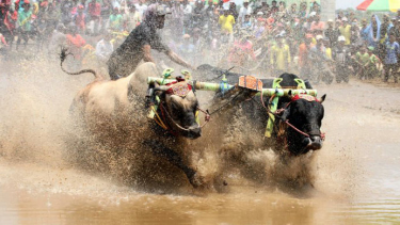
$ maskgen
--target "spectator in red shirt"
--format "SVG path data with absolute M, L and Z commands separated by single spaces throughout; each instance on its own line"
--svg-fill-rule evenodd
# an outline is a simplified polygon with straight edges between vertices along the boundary
M 4 17 L 11 5 L 11 0 L 0 0 L 0 18 L 4 18 Z
M 311 29 L 310 29 L 311 31 L 320 30 L 320 31 L 324 30 L 324 26 L 325 24 L 321 21 L 320 20 L 320 15 L 315 15 L 314 19 L 315 17 L 315 19 L 311 24 Z
M 75 25 L 71 24 L 68 28 L 66 38 L 66 43 L 69 53 L 70 53 L 75 57 L 69 57 L 68 66 L 70 68 L 73 70 L 77 70 L 81 67 L 82 55 L 82 48 L 86 43 L 86 42 L 77 32 L 77 28 Z
M 18 12 L 10 8 L 6 13 L 4 17 L 4 25 L 6 28 L 5 30 L 4 28 L 3 34 L 7 42 L 10 47 L 11 50 L 12 48 L 12 47 L 15 35 L 16 24 L 18 17 Z
M 95 0 L 91 0 L 91 1 L 88 5 L 88 13 L 90 17 L 90 20 L 93 21 L 94 25 L 93 31 L 96 35 L 98 32 L 98 30 L 100 21 L 101 7 L 100 3 L 99 3 Z
M 79 5 L 78 8 L 78 13 L 75 17 L 74 20 L 78 30 L 82 33 L 84 33 L 86 29 L 85 20 L 86 18 L 83 12 L 84 8 L 82 5 Z
M 313 46 L 312 41 L 313 36 L 311 34 L 307 34 L 304 38 L 304 42 L 299 46 L 298 63 L 300 73 L 300 77 L 304 78 L 308 78 L 308 77 L 310 73 L 310 68 L 308 58 L 308 54 L 311 47 Z

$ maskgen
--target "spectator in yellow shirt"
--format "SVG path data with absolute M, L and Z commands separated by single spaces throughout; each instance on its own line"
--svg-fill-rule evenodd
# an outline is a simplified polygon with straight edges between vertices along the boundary
M 226 33 L 230 34 L 233 33 L 233 25 L 235 24 L 235 20 L 233 16 L 231 15 L 229 15 L 229 11 L 228 10 L 224 10 L 224 14 L 219 17 L 219 23 L 221 27 L 222 33 Z
M 229 43 L 232 43 L 233 39 L 233 25 L 235 24 L 235 20 L 233 16 L 229 14 L 229 12 L 228 10 L 224 10 L 224 14 L 219 17 L 219 24 L 221 27 L 222 35 L 228 39 L 222 38 L 223 42 L 225 42 L 229 41 Z
M 351 26 L 352 25 L 348 24 L 348 20 L 345 16 L 342 20 L 342 24 L 339 28 L 341 35 L 345 37 L 345 46 L 349 46 L 351 43 Z
M 288 72 L 289 68 L 289 64 L 291 63 L 291 57 L 289 47 L 285 42 L 284 38 L 281 35 L 277 36 L 277 41 L 275 45 L 271 48 L 271 67 L 272 65 L 273 75 L 274 75 L 278 76 L 285 72 Z

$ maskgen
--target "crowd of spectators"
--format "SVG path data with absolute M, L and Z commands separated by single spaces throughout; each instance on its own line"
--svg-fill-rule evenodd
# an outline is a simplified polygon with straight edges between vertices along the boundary
M 341 11 L 336 14 L 336 18 L 325 22 L 321 21 L 321 8 L 317 2 L 302 2 L 286 5 L 285 1 L 257 0 L 244 0 L 242 5 L 237 5 L 232 1 L 227 2 L 210 0 L 192 2 L 171 0 L 158 2 L 170 13 L 167 17 L 166 26 L 162 33 L 167 36 L 168 46 L 184 56 L 196 58 L 202 54 L 212 55 L 221 51 L 226 53 L 217 57 L 215 62 L 223 61 L 236 66 L 266 68 L 271 69 L 270 74 L 274 76 L 287 71 L 297 71 L 301 77 L 318 76 L 318 72 L 325 66 L 336 75 L 336 82 L 348 82 L 350 73 L 361 79 L 372 79 L 382 73 L 383 80 L 387 82 L 391 74 L 396 82 L 399 68 L 400 43 L 400 9 L 397 15 L 385 14 L 381 16 L 365 14 L 358 18 L 353 11 Z M 8 54 L 24 52 L 28 48 L 47 53 L 49 59 L 58 58 L 59 49 L 66 45 L 74 56 L 73 59 L 78 66 L 91 51 L 99 64 L 104 65 L 111 53 L 135 27 L 141 23 L 148 4 L 153 2 L 141 0 L 0 0 L 0 43 L 1 59 L 7 59 Z

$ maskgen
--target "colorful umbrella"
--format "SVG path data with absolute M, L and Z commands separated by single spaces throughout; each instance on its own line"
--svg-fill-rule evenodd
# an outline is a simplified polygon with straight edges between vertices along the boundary
M 400 10 L 400 0 L 366 0 L 357 6 L 357 10 L 364 11 L 389 11 L 396 12 L 399 8 Z

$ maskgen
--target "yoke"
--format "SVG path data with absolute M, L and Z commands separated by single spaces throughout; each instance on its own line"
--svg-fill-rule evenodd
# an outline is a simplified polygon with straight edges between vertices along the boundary
M 279 84 L 283 81 L 283 78 L 274 78 L 263 81 L 271 86 L 270 88 L 263 88 L 263 84 L 262 80 L 258 79 L 253 76 L 241 76 L 236 84 L 233 85 L 226 83 L 226 79 L 223 78 L 221 83 L 207 82 L 192 80 L 187 80 L 186 82 L 193 86 L 195 90 L 221 92 L 226 95 L 231 95 L 235 93 L 241 94 L 242 93 L 248 98 L 261 95 L 266 97 L 270 97 L 269 103 L 270 109 L 269 116 L 264 137 L 271 138 L 275 119 L 274 113 L 276 112 L 279 102 L 280 97 L 287 97 L 304 94 L 317 97 L 317 89 L 307 89 L 304 80 L 297 78 L 293 80 L 297 83 L 297 86 L 286 87 Z M 176 81 L 175 79 L 169 79 L 154 77 L 148 77 L 147 84 L 153 84 L 157 83 L 159 85 Z

